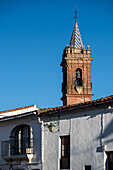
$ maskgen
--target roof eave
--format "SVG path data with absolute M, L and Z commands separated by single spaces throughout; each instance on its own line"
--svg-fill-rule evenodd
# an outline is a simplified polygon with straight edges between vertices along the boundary
M 24 117 L 32 115 L 34 115 L 38 114 L 37 111 L 38 110 L 35 111 L 26 113 L 14 116 L 12 116 L 0 118 L 0 122 L 4 121 L 11 120 Z

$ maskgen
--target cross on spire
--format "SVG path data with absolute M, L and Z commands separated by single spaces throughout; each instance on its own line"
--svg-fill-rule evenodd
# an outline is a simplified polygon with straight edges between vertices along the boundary
M 74 16 L 75 20 L 76 21 L 78 17 L 77 16 L 77 11 L 75 7 L 75 18 Z
M 79 48 L 83 49 L 83 44 L 80 32 L 78 26 L 76 19 L 79 18 L 77 16 L 77 12 L 75 8 L 75 18 L 74 16 L 75 20 L 75 23 L 73 31 L 70 42 L 70 45 L 76 47 L 74 48 L 78 48 L 81 49 Z

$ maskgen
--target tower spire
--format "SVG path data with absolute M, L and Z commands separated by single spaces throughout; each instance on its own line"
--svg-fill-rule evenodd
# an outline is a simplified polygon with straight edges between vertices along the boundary
M 71 45 L 66 46 L 63 52 L 61 65 L 62 67 L 63 76 L 62 91 L 62 96 L 61 100 L 63 101 L 63 105 L 69 105 L 81 103 L 91 101 L 92 96 L 93 96 L 92 92 L 91 77 L 91 62 L 92 60 L 91 55 L 91 51 L 88 45 L 87 49 L 87 51 L 83 45 L 82 39 L 80 33 L 77 22 L 77 13 L 75 9 L 75 23 L 74 28 L 71 39 L 70 44 Z
M 76 48 L 81 49 L 79 48 L 83 49 L 84 46 L 82 40 L 80 32 L 78 27 L 77 20 L 78 16 L 77 18 L 77 12 L 75 8 L 75 17 L 74 17 L 75 19 L 75 23 L 71 38 L 70 43 L 70 45 L 75 47 Z

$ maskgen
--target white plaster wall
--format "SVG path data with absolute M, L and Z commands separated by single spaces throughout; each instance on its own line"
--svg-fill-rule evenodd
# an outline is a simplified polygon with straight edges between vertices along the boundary
M 105 152 L 102 151 L 102 145 L 107 145 L 106 151 L 113 151 L 113 115 L 112 110 L 94 110 L 94 112 L 92 108 L 92 111 L 83 111 L 83 113 L 76 113 L 76 110 L 65 112 L 60 117 L 56 116 L 48 117 L 44 117 L 44 123 L 38 121 L 36 115 L 34 115 L 22 118 L 12 120 L 8 121 L 0 122 L 0 168 L 3 170 L 9 169 L 9 166 L 2 166 L 1 164 L 7 164 L 1 157 L 1 141 L 9 140 L 10 132 L 11 134 L 12 129 L 21 124 L 25 124 L 29 125 L 33 128 L 34 142 L 34 150 L 35 152 L 33 160 L 34 163 L 39 162 L 42 160 L 42 164 L 36 165 L 37 164 L 31 165 L 29 169 L 55 170 L 60 170 L 60 136 L 70 135 L 70 170 L 84 170 L 84 165 L 91 165 L 93 170 L 105 170 L 106 156 Z M 59 128 L 56 123 L 55 132 L 51 133 L 48 129 L 48 124 L 51 120 L 54 122 L 60 121 Z M 18 166 L 12 166 L 16 168 Z M 57 130 L 60 128 L 60 131 Z
M 38 120 L 36 116 L 37 115 L 33 115 L 31 116 L 25 117 L 12 120 L 4 121 L 5 122 L 0 122 L 0 168 L 2 168 L 2 170 L 6 170 L 9 169 L 9 166 L 5 166 L 6 163 L 7 165 L 7 162 L 2 159 L 1 156 L 1 141 L 4 141 L 9 140 L 9 137 L 12 130 L 17 126 L 21 124 L 26 124 L 32 127 L 33 131 L 33 135 L 34 141 L 33 140 L 34 150 L 34 156 L 32 160 L 32 163 L 36 163 L 30 167 L 33 168 L 37 168 L 41 169 L 41 125 Z M 40 162 L 38 166 L 37 162 Z M 17 162 L 13 162 L 11 163 L 15 163 Z M 16 165 L 15 168 L 17 167 Z M 4 165 L 2 165 L 3 163 Z M 14 169 L 14 166 L 13 167 Z
M 105 112 L 104 115 L 104 141 L 103 139 L 105 146 L 106 144 L 106 151 L 113 151 L 113 113 L 112 109 L 108 111 L 110 112 L 108 113 Z
M 57 116 L 49 118 L 45 117 L 45 128 L 44 128 L 43 132 L 45 140 L 44 141 L 44 159 L 43 170 L 59 170 L 59 163 L 60 145 L 60 141 L 59 143 L 60 136 L 62 136 L 70 134 L 70 170 L 84 170 L 84 165 L 91 165 L 92 169 L 93 170 L 105 170 L 106 155 L 104 151 L 103 153 L 102 147 L 105 143 L 107 146 L 107 150 L 112 150 L 113 152 L 113 114 L 108 112 L 110 112 L 110 110 L 104 111 L 106 112 L 105 114 L 103 110 L 96 110 L 92 111 L 84 111 L 83 113 L 79 114 L 74 114 L 74 110 L 66 113 L 64 111 L 64 115 L 60 117 L 60 131 L 52 132 L 54 133 L 49 132 L 48 128 L 46 125 L 47 122 L 48 124 L 51 120 L 56 121 L 54 120 L 59 120 Z M 87 116 L 84 115 L 86 114 Z

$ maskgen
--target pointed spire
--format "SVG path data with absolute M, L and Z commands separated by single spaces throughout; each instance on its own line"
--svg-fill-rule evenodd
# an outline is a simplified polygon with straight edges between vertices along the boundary
M 75 20 L 75 23 L 73 32 L 71 38 L 70 45 L 75 47 L 76 48 L 82 48 L 82 50 L 84 46 L 83 45 L 83 44 L 80 32 L 78 26 L 76 19 L 77 19 L 77 12 L 75 9 L 75 18 L 74 16 Z

